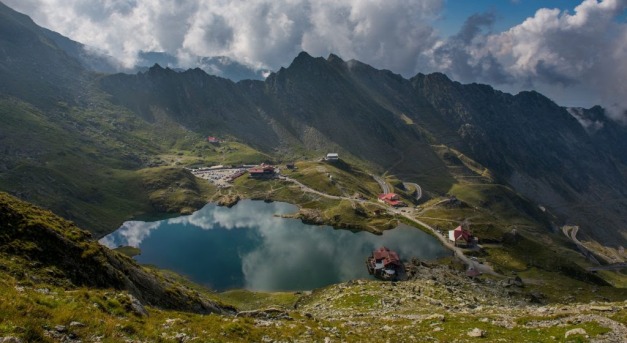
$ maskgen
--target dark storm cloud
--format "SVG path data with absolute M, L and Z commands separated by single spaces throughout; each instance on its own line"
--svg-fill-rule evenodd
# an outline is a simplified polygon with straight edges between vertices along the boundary
M 547 63 L 543 60 L 538 60 L 535 67 L 535 74 L 537 75 L 540 82 L 545 82 L 549 84 L 559 84 L 563 86 L 567 86 L 572 85 L 578 82 L 577 80 L 566 75 L 561 73 L 556 67 L 551 65 Z

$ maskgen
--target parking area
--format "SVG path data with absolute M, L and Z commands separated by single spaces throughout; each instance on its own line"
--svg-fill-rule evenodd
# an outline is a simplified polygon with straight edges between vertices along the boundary
M 242 176 L 247 170 L 243 168 L 199 168 L 189 170 L 196 176 L 207 180 L 215 185 L 220 188 L 225 188 L 230 187 L 230 183 L 238 177 Z

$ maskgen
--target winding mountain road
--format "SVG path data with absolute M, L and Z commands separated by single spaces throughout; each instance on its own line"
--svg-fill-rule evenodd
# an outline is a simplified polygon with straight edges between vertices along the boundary
M 390 193 L 390 188 L 389 186 L 382 177 L 371 174 L 371 175 L 376 182 L 378 183 L 382 190 L 382 194 L 386 194 Z
M 403 184 L 407 190 L 408 186 L 410 186 L 414 187 L 416 191 L 416 195 L 415 197 L 417 201 L 421 199 L 422 195 L 422 190 L 420 186 L 417 183 L 405 182 Z
M 601 265 L 592 252 L 587 249 L 576 237 L 579 230 L 579 226 L 563 226 L 562 231 L 568 238 L 572 240 L 583 255 L 591 262 L 597 265 Z

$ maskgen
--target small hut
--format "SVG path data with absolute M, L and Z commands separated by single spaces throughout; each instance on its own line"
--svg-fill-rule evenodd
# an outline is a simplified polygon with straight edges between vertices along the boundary
M 449 240 L 453 242 L 455 246 L 461 245 L 464 246 L 469 246 L 473 244 L 475 239 L 469 230 L 460 225 L 456 229 L 448 231 Z
M 396 252 L 385 247 L 381 247 L 373 251 L 372 255 L 368 257 L 366 263 L 369 274 L 373 275 L 377 278 L 383 280 L 398 280 L 404 272 L 404 266 Z

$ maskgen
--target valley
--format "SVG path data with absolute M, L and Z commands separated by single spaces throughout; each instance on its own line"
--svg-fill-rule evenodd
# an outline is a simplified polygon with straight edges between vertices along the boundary
M 429 262 L 413 260 L 406 263 L 410 280 L 401 282 L 384 282 L 360 279 L 308 291 L 266 293 L 236 290 L 217 293 L 169 272 L 138 265 L 132 260 L 90 241 L 86 232 L 77 230 L 71 223 L 13 198 L 1 195 L 2 222 L 11 224 L 9 232 L 5 226 L 0 253 L 2 263 L 0 287 L 0 310 L 5 316 L 0 329 L 5 338 L 33 341 L 92 341 L 111 342 L 126 340 L 192 341 L 198 339 L 221 341 L 280 340 L 307 341 L 359 341 L 377 339 L 408 341 L 427 339 L 471 341 L 481 337 L 489 341 L 507 339 L 519 341 L 585 340 L 617 343 L 626 335 L 625 320 L 627 304 L 622 293 L 613 288 L 595 286 L 592 293 L 588 283 L 560 277 L 553 283 L 542 285 L 538 269 L 534 278 L 494 277 L 487 275 L 474 279 L 466 276 L 462 265 L 449 258 Z M 65 250 L 76 251 L 62 259 L 51 259 L 52 247 L 65 240 Z M 151 279 L 157 293 L 161 283 L 167 283 L 166 297 L 152 297 L 145 287 L 151 284 Z M 105 285 L 119 277 L 129 277 L 140 290 L 114 283 Z M 123 263 L 125 270 L 123 274 L 104 272 L 113 263 Z M 37 238 L 45 232 L 56 232 L 56 240 Z M 192 306 L 186 310 L 174 301 L 175 297 Z M 99 265 L 84 278 L 87 266 Z M 198 315 L 206 311 L 220 314 Z M 92 282 L 103 283 L 92 287 Z M 552 293 L 548 287 L 557 287 Z
M 461 84 L 440 73 L 418 74 L 410 78 L 331 54 L 326 59 L 300 52 L 291 63 L 260 80 L 231 80 L 211 75 L 200 69 L 174 70 L 157 64 L 133 74 L 94 71 L 76 54 L 83 46 L 34 23 L 30 18 L 0 3 L 0 342 L 63 342 L 314 341 L 579 341 L 622 342 L 627 336 L 627 275 L 625 271 L 627 238 L 627 126 L 608 117 L 601 106 L 571 110 L 532 90 L 510 95 L 483 84 Z M 384 236 L 402 226 L 446 247 L 451 256 L 417 259 L 403 256 L 409 280 L 385 283 L 366 277 L 343 278 L 318 286 L 269 292 L 226 286 L 217 291 L 170 270 L 137 263 L 142 253 L 138 246 L 106 247 L 97 242 L 130 222 L 150 225 L 162 221 L 184 221 L 201 215 L 204 206 L 227 217 L 242 203 L 255 203 L 295 206 L 295 211 L 277 213 L 276 223 L 302 221 L 301 247 L 313 246 L 318 240 L 304 235 L 306 230 L 334 231 L 328 237 Z M 330 260 L 360 243 L 348 239 L 323 258 Z M 584 119 L 598 123 L 593 131 L 580 123 Z M 365 270 L 364 262 L 352 263 L 345 268 Z M 206 248 L 213 237 L 195 242 Z M 294 252 L 280 256 L 289 263 Z M 262 217 L 244 217 L 253 224 Z M 232 248 L 227 240 L 221 248 Z

